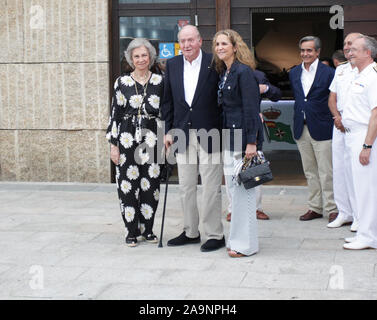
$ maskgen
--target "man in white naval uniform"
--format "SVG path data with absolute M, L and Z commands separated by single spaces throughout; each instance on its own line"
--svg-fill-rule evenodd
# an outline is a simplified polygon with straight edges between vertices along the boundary
M 339 213 L 336 219 L 326 226 L 330 228 L 337 228 L 342 226 L 351 224 L 351 231 L 357 231 L 358 220 L 357 216 L 355 194 L 352 182 L 352 174 L 351 170 L 346 170 L 345 163 L 349 162 L 345 157 L 345 130 L 342 121 L 342 117 L 345 101 L 345 97 L 353 78 L 358 71 L 356 67 L 348 61 L 338 66 L 336 70 L 334 78 L 330 86 L 329 107 L 333 116 L 334 122 L 332 146 L 333 176 L 333 183 L 334 197 Z M 353 41 L 362 34 L 358 33 L 351 33 L 345 36 L 343 50 L 344 54 L 347 60 L 349 59 L 349 52 Z
M 349 243 L 344 244 L 343 248 L 358 250 L 370 248 L 377 248 L 377 145 L 377 66 L 373 59 L 377 54 L 377 42 L 374 38 L 366 36 L 361 36 L 354 41 L 351 47 L 350 54 L 350 62 L 358 68 L 358 72 L 351 84 L 347 95 L 343 113 L 343 124 L 346 130 L 346 151 L 350 156 L 353 179 L 359 223 L 358 231 L 355 237 L 344 239 Z

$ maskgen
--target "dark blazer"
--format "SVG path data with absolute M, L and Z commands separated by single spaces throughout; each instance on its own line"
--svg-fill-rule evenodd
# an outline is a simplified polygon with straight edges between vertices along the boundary
M 235 61 L 232 65 L 223 88 L 222 93 L 223 125 L 224 129 L 229 129 L 230 135 L 230 141 L 229 149 L 232 151 L 240 151 L 244 152 L 248 143 L 257 143 L 257 134 L 261 121 L 259 116 L 260 106 L 260 99 L 259 86 L 253 71 L 250 67 L 239 62 Z M 235 149 L 234 137 L 235 129 L 242 129 L 242 143 L 238 144 L 242 149 L 242 150 Z
M 257 80 L 258 84 L 263 84 L 268 85 L 269 89 L 267 92 L 262 94 L 260 98 L 267 98 L 272 101 L 275 102 L 282 98 L 282 93 L 280 89 L 270 83 L 265 74 L 265 73 L 259 70 L 254 70 L 254 74 Z M 263 123 L 261 122 L 259 127 L 258 130 L 258 141 L 257 148 L 258 150 L 262 150 L 263 143 L 264 139 Z
M 319 62 L 313 84 L 309 91 L 307 96 L 305 97 L 301 81 L 302 68 L 301 64 L 293 68 L 289 73 L 289 77 L 295 100 L 294 111 L 294 138 L 298 139 L 301 137 L 304 125 L 304 112 L 305 114 L 307 127 L 311 136 L 314 140 L 320 141 L 332 139 L 333 123 L 332 115 L 328 106 L 329 88 L 335 73 L 334 69 Z
M 180 129 L 185 133 L 187 147 L 189 140 L 189 129 L 204 129 L 209 132 L 212 129 L 217 129 L 221 138 L 221 108 L 219 108 L 217 103 L 218 75 L 212 63 L 212 55 L 202 51 L 202 61 L 197 85 L 191 108 L 185 100 L 183 73 L 184 69 L 183 55 L 177 56 L 172 58 L 167 61 L 164 81 L 164 96 L 162 101 L 161 116 L 165 123 L 165 133 L 167 133 L 172 129 Z M 212 141 L 210 137 L 207 148 L 207 142 L 200 142 L 202 147 L 210 154 L 213 150 Z M 181 149 L 180 139 L 178 138 L 179 147 L 178 152 L 185 152 L 185 147 Z

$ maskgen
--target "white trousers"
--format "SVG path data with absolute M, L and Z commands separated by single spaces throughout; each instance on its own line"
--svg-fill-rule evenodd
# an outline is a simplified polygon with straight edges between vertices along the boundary
M 232 211 L 232 194 L 234 186 L 235 185 L 231 183 L 230 185 L 228 184 L 227 179 L 225 179 L 226 195 L 227 193 L 228 203 L 228 213 L 231 213 Z M 262 195 L 261 190 L 262 186 L 260 185 L 254 188 L 255 190 L 256 206 L 256 210 L 264 211 L 262 209 Z
M 377 139 L 374 143 L 371 151 L 370 162 L 368 165 L 364 166 L 359 163 L 359 157 L 367 132 L 367 126 L 359 125 L 352 123 L 345 123 L 345 126 L 349 128 L 350 132 L 346 134 L 345 138 L 346 152 L 352 172 L 354 191 L 355 189 L 356 206 L 359 219 L 359 226 L 356 236 L 358 241 L 373 248 L 377 248 Z
M 332 149 L 333 177 L 333 183 L 334 199 L 339 211 L 339 217 L 345 220 L 357 220 L 357 215 L 356 204 L 351 167 L 345 164 L 349 161 L 345 149 L 345 133 L 343 133 L 334 126 L 333 130 Z
M 224 171 L 226 182 L 229 186 L 233 186 L 230 189 L 232 202 L 232 206 L 231 210 L 232 214 L 229 235 L 227 245 L 228 248 L 246 255 L 251 255 L 259 251 L 258 232 L 256 215 L 255 196 L 255 192 L 254 188 L 246 190 L 243 185 L 235 185 L 232 179 L 232 175 L 237 161 L 241 157 L 241 153 L 237 156 L 234 152 L 224 151 Z
M 181 202 L 183 210 L 184 226 L 183 228 L 187 236 L 193 238 L 199 236 L 199 212 L 197 200 L 197 195 L 198 173 L 200 173 L 202 185 L 201 219 L 205 240 L 210 239 L 215 239 L 219 240 L 223 238 L 223 227 L 221 219 L 222 215 L 222 208 L 221 191 L 223 167 L 221 153 L 219 152 L 209 154 L 199 145 L 195 131 L 190 131 L 189 144 L 185 152 L 177 155 L 177 163 Z

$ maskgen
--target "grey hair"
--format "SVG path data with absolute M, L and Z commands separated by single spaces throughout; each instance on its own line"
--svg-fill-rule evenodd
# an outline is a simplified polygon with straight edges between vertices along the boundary
M 344 38 L 344 39 L 351 35 L 356 35 L 357 37 L 355 38 L 359 38 L 363 36 L 363 34 L 358 32 L 351 32 L 347 34 Z
M 369 36 L 363 35 L 357 38 L 359 38 L 365 39 L 364 40 L 364 48 L 367 50 L 371 51 L 371 56 L 373 60 L 377 55 L 377 40 L 374 38 Z
M 147 39 L 143 38 L 136 38 L 130 42 L 125 52 L 124 53 L 126 59 L 129 65 L 134 69 L 135 67 L 132 61 L 132 53 L 134 49 L 144 46 L 148 51 L 149 53 L 149 60 L 150 58 L 149 68 L 155 63 L 156 59 L 156 54 L 157 56 L 156 50 L 154 47 Z
M 315 50 L 318 51 L 320 48 L 321 50 L 321 41 L 318 37 L 312 36 L 306 36 L 302 38 L 301 38 L 299 42 L 299 48 L 301 48 L 301 44 L 304 42 L 310 41 L 314 41 L 315 46 Z
M 189 26 L 194 28 L 197 33 L 198 39 L 201 39 L 201 36 L 199 30 L 196 26 L 192 25 L 185 25 L 185 26 L 181 28 L 181 31 L 180 29 L 177 35 L 178 43 L 179 41 L 179 36 L 182 30 Z

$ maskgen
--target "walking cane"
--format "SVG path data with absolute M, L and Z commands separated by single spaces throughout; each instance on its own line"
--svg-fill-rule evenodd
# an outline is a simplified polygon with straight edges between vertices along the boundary
M 169 174 L 169 164 L 167 160 L 167 155 L 165 152 L 165 156 L 166 174 L 166 180 L 165 195 L 163 209 L 162 218 L 161 231 L 160 236 L 160 240 L 158 246 L 159 247 L 163 247 L 162 243 L 163 231 L 165 217 L 166 205 L 168 188 Z

